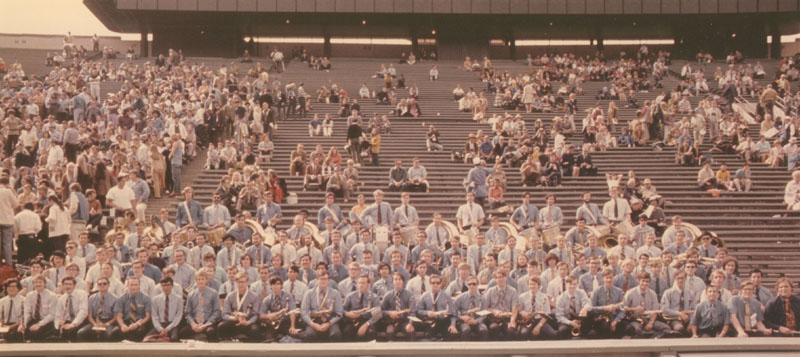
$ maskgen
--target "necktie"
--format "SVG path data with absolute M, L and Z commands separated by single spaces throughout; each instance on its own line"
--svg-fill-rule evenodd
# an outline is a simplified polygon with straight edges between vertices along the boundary
M 671 283 L 671 279 L 670 275 L 669 266 L 665 266 L 664 268 L 666 272 L 667 281 L 668 285 Z
M 504 289 L 500 289 L 499 291 L 498 298 L 498 309 L 505 311 L 505 291 Z
M 68 323 L 72 321 L 73 320 L 75 315 L 74 312 L 73 300 L 73 296 L 70 294 L 67 299 L 67 305 L 68 317 L 67 321 Z
M 165 322 L 169 320 L 169 294 L 165 294 L 165 301 L 164 314 L 163 319 Z
M 360 299 L 360 308 L 364 308 L 365 302 L 365 294 L 361 293 L 360 296 L 361 296 Z
M 536 296 L 535 294 L 531 293 L 531 299 L 530 304 L 531 308 L 531 312 L 535 312 L 536 310 L 535 300 Z
M 402 310 L 402 306 L 401 297 L 399 292 L 396 292 L 395 295 L 395 309 L 396 311 L 400 311 Z
M 733 284 L 732 280 L 733 280 L 730 276 L 727 280 L 728 284 L 727 283 L 728 287 L 728 290 L 731 291 L 733 290 Z
M 747 332 L 751 329 L 751 321 L 750 317 L 751 313 L 749 301 L 745 301 L 745 306 L 744 327 Z
M 235 263 L 233 259 L 232 253 L 233 253 L 231 248 L 228 248 L 228 256 L 229 266 L 235 265 Z
M 627 291 L 628 289 L 628 275 L 623 275 L 624 280 L 623 285 L 623 291 Z
M 434 226 L 435 235 L 436 241 L 436 245 L 440 245 L 439 231 L 438 227 Z
M 85 259 L 86 255 L 86 246 L 83 246 L 82 249 L 82 257 L 84 257 Z
M 10 299 L 9 309 L 8 310 L 5 321 L 5 325 L 11 325 L 11 318 L 13 314 L 14 299 Z
M 562 290 L 561 290 L 562 292 L 566 291 L 565 283 L 565 279 L 563 278 L 561 278 L 562 282 Z
M 584 234 L 583 230 L 579 230 L 579 236 L 580 244 L 582 245 L 586 244 L 584 242 Z
M 380 203 L 379 205 L 378 203 L 377 208 L 377 217 L 378 225 L 382 225 L 383 221 L 382 216 Z
M 261 266 L 262 264 L 262 253 L 261 248 L 260 246 L 256 246 L 256 251 L 257 255 L 256 258 L 256 262 L 257 266 Z
M 611 304 L 611 298 L 610 289 L 605 289 L 607 290 L 606 303 L 607 304 Z
M 41 294 L 37 292 L 37 298 L 34 313 L 34 320 L 38 321 L 41 320 Z
M 306 269 L 303 269 L 302 272 L 303 272 L 301 280 L 308 284 L 308 274 Z M 293 288 L 293 284 L 292 282 L 292 286 Z
M 646 308 L 646 295 L 645 293 L 640 291 L 641 296 L 642 300 L 641 302 L 641 306 Z
M 613 200 L 614 200 L 614 216 L 613 216 L 615 220 L 616 220 L 619 214 L 618 209 L 618 204 L 616 196 Z
M 679 291 L 680 297 L 679 305 L 680 311 L 683 311 L 685 308 L 685 304 L 684 295 L 683 291 Z
M 97 310 L 97 318 L 98 320 L 101 316 L 103 311 L 104 303 L 104 295 L 101 293 L 99 293 L 99 302 Z
M 295 281 L 291 281 L 290 284 L 290 294 L 294 295 L 294 291 Z
M 482 266 L 483 248 L 485 246 L 479 246 L 478 249 L 478 265 L 477 270 L 480 270 Z
M 570 300 L 570 315 L 573 316 L 577 315 L 577 305 L 575 296 L 573 296 Z
M 433 301 L 432 299 L 433 305 L 433 311 L 436 312 L 438 311 L 437 303 L 438 297 L 438 293 L 434 293 L 433 296 Z
M 60 283 L 59 278 L 59 270 L 57 267 L 55 270 L 55 284 L 58 285 Z
M 655 279 L 656 285 L 656 292 L 660 297 L 661 293 L 660 282 L 660 278 L 656 277 Z
M 466 283 L 465 285 L 463 281 L 461 284 L 462 285 L 461 292 L 466 292 L 468 289 Z
M 477 304 L 476 305 L 475 296 L 473 295 L 471 295 L 470 300 L 470 309 L 471 309 L 475 308 Z
M 266 292 L 266 287 L 267 283 L 263 281 L 262 282 L 262 290 L 261 292 L 262 298 L 266 297 L 267 293 Z
M 421 277 L 421 294 L 424 294 L 426 290 L 425 285 L 425 281 L 424 277 Z
M 795 330 L 797 325 L 794 313 L 790 303 L 790 299 L 787 297 L 785 300 L 786 325 L 786 327 L 792 330 Z
M 712 303 L 710 306 L 711 314 L 711 322 L 712 328 L 717 326 L 718 324 L 718 322 L 716 310 L 716 303 Z
M 198 302 L 196 319 L 198 323 L 203 324 L 204 322 L 204 311 L 205 307 L 204 305 L 205 301 L 203 296 L 201 293 Z
M 706 247 L 705 249 L 704 247 L 703 252 L 704 257 L 709 257 L 708 253 L 708 249 Z
M 406 204 L 404 207 L 405 214 L 407 221 L 408 224 L 412 223 L 411 222 L 408 211 L 408 207 Z

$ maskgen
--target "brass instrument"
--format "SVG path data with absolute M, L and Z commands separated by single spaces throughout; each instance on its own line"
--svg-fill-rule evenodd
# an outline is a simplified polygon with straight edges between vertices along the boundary
M 529 246 L 529 242 L 528 238 L 519 234 L 517 229 L 511 223 L 507 222 L 502 222 L 498 225 L 508 233 L 508 237 L 514 237 L 516 240 L 516 244 L 515 249 L 519 250 L 523 252 L 527 251 Z M 516 264 L 516 262 L 512 262 L 512 264 Z
M 579 337 L 581 333 L 582 321 L 580 320 L 576 320 L 576 322 L 578 325 L 577 327 L 573 327 L 571 330 L 571 335 L 574 337 Z
M 667 316 L 662 314 L 662 318 L 666 321 L 676 321 L 680 320 L 680 317 L 678 316 Z M 678 312 L 682 313 L 686 315 L 691 315 L 695 313 L 695 310 L 681 310 Z
M 459 234 L 459 231 L 455 224 L 445 220 L 442 220 L 442 225 L 446 230 L 449 233 L 450 237 L 454 237 L 458 236 L 462 245 L 470 246 L 469 237 L 464 236 Z M 426 232 L 430 227 L 434 226 L 434 223 L 430 223 L 425 229 Z
M 411 308 L 406 309 L 397 311 L 396 310 L 396 314 L 398 314 L 398 318 L 402 318 L 403 317 L 411 312 Z
M 318 249 L 322 250 L 325 246 L 325 239 L 321 235 L 318 227 L 312 223 L 308 221 L 304 222 L 304 227 L 310 231 L 313 238 L 314 244 Z
M 328 308 L 322 309 L 318 311 L 310 313 L 310 317 L 313 319 L 317 319 L 321 321 L 322 323 L 327 322 L 327 319 L 332 312 L 334 308 L 330 307 Z
M 108 231 L 105 237 L 106 244 L 113 245 L 115 239 L 116 233 L 120 231 L 124 233 L 126 237 L 131 233 L 129 227 L 125 222 L 125 218 L 119 217 L 114 222 L 114 228 Z
M 531 311 L 529 317 L 525 318 L 521 318 L 517 319 L 518 324 L 521 325 L 532 325 L 533 321 L 536 319 L 541 319 L 543 318 L 548 320 L 552 320 L 553 318 L 551 315 L 542 311 Z
M 459 316 L 463 319 L 465 317 L 469 317 L 474 318 L 476 313 L 482 309 L 480 307 L 476 307 L 466 311 L 462 314 Z
M 254 233 L 258 233 L 263 239 L 264 244 L 269 247 L 275 244 L 276 240 L 276 235 L 274 229 L 270 227 L 265 229 L 256 221 L 252 219 L 247 219 L 249 220 L 245 220 L 245 225 L 253 230 Z
M 641 324 L 644 325 L 646 320 L 648 320 L 653 314 L 657 315 L 661 314 L 661 310 L 647 310 L 641 313 L 636 313 L 630 312 L 627 314 L 632 315 L 628 317 L 628 318 Z

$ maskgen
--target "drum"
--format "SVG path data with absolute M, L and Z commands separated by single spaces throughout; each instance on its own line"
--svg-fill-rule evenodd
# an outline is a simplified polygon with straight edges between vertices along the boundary
M 381 255 L 383 254 L 390 244 L 389 235 L 389 231 L 388 226 L 375 226 L 374 232 L 375 236 L 375 243 L 377 246 Z
M 221 245 L 223 236 L 225 235 L 226 231 L 224 227 L 217 227 L 207 232 L 207 240 L 209 244 L 213 247 L 217 247 Z
M 560 228 L 557 226 L 555 226 L 542 230 L 542 240 L 545 247 L 552 247 L 556 245 L 556 240 L 560 233 Z
M 403 239 L 403 245 L 408 246 L 409 246 L 410 243 L 414 243 L 416 240 L 416 235 L 419 230 L 419 226 L 409 226 L 407 227 L 403 227 L 399 229 L 400 232 Z
M 630 237 L 632 233 L 634 228 L 630 221 L 626 220 L 623 221 L 614 226 L 614 232 L 618 234 L 624 234 Z
M 601 236 L 606 235 L 611 233 L 611 226 L 609 225 L 598 225 L 594 227 L 599 233 L 598 238 Z

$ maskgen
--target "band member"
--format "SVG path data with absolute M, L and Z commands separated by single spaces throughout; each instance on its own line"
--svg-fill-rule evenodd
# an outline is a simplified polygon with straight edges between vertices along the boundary
M 768 302 L 774 298 L 773 294 L 769 289 L 762 286 L 763 274 L 761 270 L 755 267 L 750 273 L 750 281 L 753 282 L 754 288 L 754 298 L 764 307 Z
M 582 321 L 587 315 L 590 302 L 588 297 L 585 292 L 577 289 L 578 282 L 576 278 L 569 276 L 566 279 L 567 290 L 559 296 L 556 302 L 556 319 L 559 324 L 557 336 L 568 336 L 571 331 L 580 331 L 578 335 L 584 335 L 591 328 L 590 324 L 583 323 Z
M 144 336 L 149 330 L 151 315 L 151 301 L 150 297 L 141 292 L 139 278 L 131 275 L 126 281 L 128 291 L 116 300 L 114 309 L 117 325 L 112 333 L 115 340 L 120 340 L 141 341 Z
M 511 320 L 513 307 L 517 306 L 518 300 L 518 295 L 516 290 L 507 284 L 507 273 L 503 270 L 499 270 L 494 273 L 494 278 L 497 284 L 489 289 L 485 293 L 486 309 L 492 313 L 488 318 L 488 328 L 494 338 L 503 338 L 510 339 L 514 338 L 517 331 L 517 327 L 515 323 L 511 324 Z
M 745 281 L 740 285 L 741 294 L 732 296 L 728 304 L 731 324 L 737 332 L 737 337 L 743 337 L 765 335 L 771 335 L 772 330 L 767 328 L 764 323 L 764 314 L 761 308 L 763 306 L 754 298 L 754 284 L 750 281 Z
M 629 323 L 626 330 L 628 334 L 631 334 L 637 337 L 652 333 L 655 338 L 660 338 L 670 332 L 669 325 L 657 320 L 661 308 L 656 293 L 649 288 L 651 280 L 650 274 L 646 272 L 639 274 L 637 278 L 639 283 L 638 288 L 632 289 L 625 294 L 624 303 L 624 308 L 629 319 Z
M 341 318 L 343 311 L 339 292 L 328 285 L 330 280 L 327 271 L 321 270 L 317 277 L 316 286 L 308 291 L 304 297 L 301 307 L 301 316 L 307 327 L 303 334 L 304 341 L 314 341 L 321 340 L 336 341 L 341 338 L 341 331 L 337 323 Z
M 78 339 L 82 342 L 105 342 L 111 340 L 112 335 L 116 322 L 114 309 L 116 301 L 116 297 L 109 291 L 109 278 L 101 277 L 96 282 L 97 291 L 90 296 L 88 300 L 88 314 L 87 319 L 89 323 L 80 329 L 78 333 Z
M 236 290 L 227 295 L 224 301 L 222 309 L 221 321 L 217 328 L 220 339 L 229 339 L 242 334 L 246 340 L 253 342 L 259 339 L 259 331 L 257 321 L 259 314 L 260 299 L 258 294 L 252 291 L 248 287 L 249 280 L 246 273 L 240 272 L 235 276 L 236 286 Z
M 518 230 L 520 235 L 527 236 L 531 234 L 535 234 L 535 230 L 538 229 L 539 217 L 539 210 L 535 205 L 530 203 L 530 192 L 524 192 L 522 198 L 522 203 L 513 213 L 509 222 Z
M 510 325 L 516 325 L 519 329 L 519 337 L 523 339 L 550 339 L 556 337 L 556 332 L 549 323 L 551 318 L 551 309 L 548 297 L 541 291 L 541 281 L 538 276 L 529 274 L 527 284 L 529 290 L 520 295 L 518 304 L 514 306 Z
M 23 321 L 23 307 L 25 298 L 20 293 L 22 286 L 18 279 L 13 278 L 6 280 L 4 287 L 7 294 L 5 298 L 0 299 L 0 327 L 7 327 L 9 331 L 4 334 L 0 334 L 0 337 L 9 342 L 18 342 L 22 341 L 22 335 L 19 329 Z
M 221 316 L 219 294 L 208 286 L 209 275 L 204 269 L 196 273 L 194 277 L 196 288 L 188 294 L 184 314 L 186 319 L 187 325 L 180 330 L 179 335 L 184 339 L 207 340 L 213 340 L 217 338 L 216 326 Z
M 260 309 L 257 302 L 255 304 L 253 313 L 258 313 L 258 318 L 261 322 L 262 326 L 266 326 L 266 334 L 265 341 L 274 342 L 279 340 L 284 336 L 291 334 L 296 336 L 300 332 L 296 327 L 296 319 L 297 315 L 296 306 L 293 295 L 283 290 L 282 280 L 277 276 L 272 276 L 269 280 L 271 290 L 271 294 L 269 295 L 260 302 Z M 258 329 L 248 329 L 248 334 L 252 334 L 251 340 L 255 340 Z M 246 307 L 241 311 L 247 311 Z M 240 304 L 237 300 L 236 305 Z
M 725 337 L 728 333 L 730 322 L 730 315 L 727 308 L 719 299 L 719 292 L 716 286 L 707 286 L 705 290 L 707 299 L 699 304 L 697 306 L 695 314 L 693 314 L 689 328 L 691 329 L 692 338 L 703 337 Z
M 590 259 L 589 264 L 589 271 L 578 278 L 579 282 L 579 289 L 581 289 L 588 294 L 592 293 L 596 289 L 602 284 L 603 280 L 603 276 L 600 270 L 601 263 L 600 258 L 596 257 Z M 613 269 L 612 271 L 612 286 L 613 284 Z
M 416 313 L 418 318 L 422 320 L 423 330 L 428 338 L 438 339 L 447 337 L 447 329 L 450 324 L 450 308 L 452 305 L 452 298 L 442 288 L 442 278 L 438 274 L 434 274 L 429 277 L 430 286 L 430 290 L 422 295 L 418 301 Z
M 488 338 L 488 329 L 484 323 L 485 317 L 476 315 L 478 312 L 485 308 L 486 304 L 484 300 L 478 292 L 478 278 L 472 275 L 467 280 L 468 291 L 461 294 L 454 301 L 451 309 L 452 317 L 448 331 L 452 337 L 459 335 L 462 341 L 467 341 L 477 339 L 485 342 Z
M 684 333 L 689 332 L 685 329 L 689 326 L 691 315 L 694 314 L 696 306 L 696 300 L 693 292 L 686 288 L 686 277 L 687 275 L 685 271 L 677 271 L 673 277 L 674 281 L 673 287 L 665 291 L 661 301 L 663 318 L 667 321 L 672 331 L 678 333 Z
M 348 294 L 344 301 L 343 307 L 344 311 L 343 334 L 347 340 L 369 341 L 374 339 L 376 333 L 375 324 L 380 320 L 381 316 L 379 309 L 380 303 L 378 297 L 369 290 L 370 285 L 369 276 L 362 275 L 357 278 L 357 290 Z
M 794 335 L 800 327 L 797 325 L 800 320 L 800 297 L 794 296 L 793 291 L 794 287 L 791 281 L 785 277 L 781 277 L 776 283 L 777 296 L 767 303 L 764 314 L 764 324 L 769 328 L 775 330 L 779 333 L 785 335 Z
M 180 292 L 173 289 L 174 285 L 173 279 L 169 277 L 165 277 L 160 280 L 160 285 L 163 293 L 156 296 L 152 299 L 152 310 L 151 315 L 153 328 L 148 334 L 148 339 L 158 338 L 161 339 L 167 338 L 170 342 L 174 342 L 178 341 L 178 327 L 182 321 L 183 317 L 183 298 Z
M 404 337 L 413 340 L 415 331 L 413 324 L 409 321 L 408 317 L 412 314 L 415 306 L 413 295 L 410 291 L 404 288 L 406 280 L 403 274 L 395 271 L 392 276 L 393 289 L 387 293 L 382 299 L 381 308 L 383 315 L 381 324 L 385 332 L 386 338 L 390 341 Z
M 614 271 L 610 268 L 605 268 L 602 272 L 602 286 L 599 286 L 592 291 L 590 301 L 592 306 L 590 310 L 593 318 L 593 332 L 602 333 L 606 331 L 611 333 L 606 335 L 617 335 L 617 326 L 625 316 L 625 312 L 621 309 L 624 296 L 624 292 L 613 284 L 614 280 Z
M 88 312 L 88 297 L 85 290 L 75 290 L 75 279 L 69 276 L 62 279 L 61 286 L 64 292 L 59 298 L 57 303 L 54 323 L 54 327 L 59 333 L 61 339 L 72 342 L 77 341 L 77 333 L 85 322 Z

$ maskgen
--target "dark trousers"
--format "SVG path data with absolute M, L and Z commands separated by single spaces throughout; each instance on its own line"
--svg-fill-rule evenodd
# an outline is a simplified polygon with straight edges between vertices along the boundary
M 488 328 L 490 336 L 493 340 L 505 340 L 514 339 L 516 336 L 516 330 L 508 327 L 508 323 L 505 321 L 492 321 L 488 323 Z
M 538 335 L 533 335 L 533 331 L 538 324 L 540 320 L 534 320 L 533 324 L 522 326 L 520 329 L 519 334 L 519 338 L 524 340 L 541 339 L 552 339 L 556 337 L 557 332 L 549 323 L 545 323 L 541 328 Z
M 34 324 L 32 324 L 26 329 L 25 334 L 25 339 L 28 341 L 39 342 L 43 342 L 49 337 L 53 335 L 56 331 L 52 322 L 47 324 L 46 324 L 40 328 L 36 331 L 32 331 L 31 328 Z
M 112 341 L 112 335 L 114 331 L 114 326 L 107 326 L 104 332 L 97 332 L 93 330 L 93 325 L 87 324 L 80 328 L 77 334 L 78 341 L 83 342 L 103 342 Z
M 370 341 L 376 338 L 376 330 L 374 325 L 370 325 L 367 329 L 366 335 L 362 336 L 358 336 L 358 330 L 369 320 L 368 316 L 355 321 L 346 318 L 342 324 L 342 334 L 345 339 L 351 341 Z
M 87 325 L 87 323 L 85 323 L 70 329 L 61 329 L 60 334 L 60 339 L 64 341 L 75 342 L 79 341 L 78 340 L 78 333 L 83 326 Z
M 42 248 L 42 244 L 36 235 L 32 234 L 27 234 L 25 235 L 20 235 L 17 241 L 18 251 L 17 257 L 17 261 L 22 264 L 26 264 L 28 260 L 34 257 L 40 252 Z
M 217 340 L 217 331 L 216 326 L 212 324 L 206 328 L 203 332 L 197 333 L 188 324 L 179 330 L 179 334 L 180 338 L 185 339 L 191 339 L 203 341 L 213 341 Z
M 256 322 L 248 326 L 238 326 L 232 321 L 223 321 L 218 325 L 217 329 L 220 340 L 229 340 L 235 338 L 244 337 L 244 340 L 251 342 L 260 342 L 259 339 L 261 334 L 259 330 L 259 326 Z
M 332 324 L 328 330 L 320 332 L 315 330 L 308 325 L 302 335 L 304 341 L 309 342 L 321 342 L 325 341 L 330 342 L 335 342 L 341 340 L 342 334 L 338 324 Z
M 151 328 L 150 324 L 147 323 L 134 330 L 130 330 L 126 332 L 122 332 L 121 328 L 119 326 L 115 326 L 111 334 L 111 341 L 120 341 L 125 340 L 138 342 L 142 340 L 146 334 Z
M 178 328 L 174 328 L 168 331 L 167 335 L 171 342 L 175 342 L 179 341 Z M 146 336 L 150 336 L 159 335 L 160 333 L 154 328 L 153 327 L 146 335 Z
M 10 330 L 5 334 L 0 336 L 1 337 L 8 343 L 12 343 L 23 342 L 23 335 L 15 328 Z
M 459 336 L 462 341 L 469 341 L 477 339 L 481 341 L 486 341 L 488 338 L 488 330 L 485 324 L 479 322 L 475 325 L 470 325 L 463 322 L 459 324 Z

